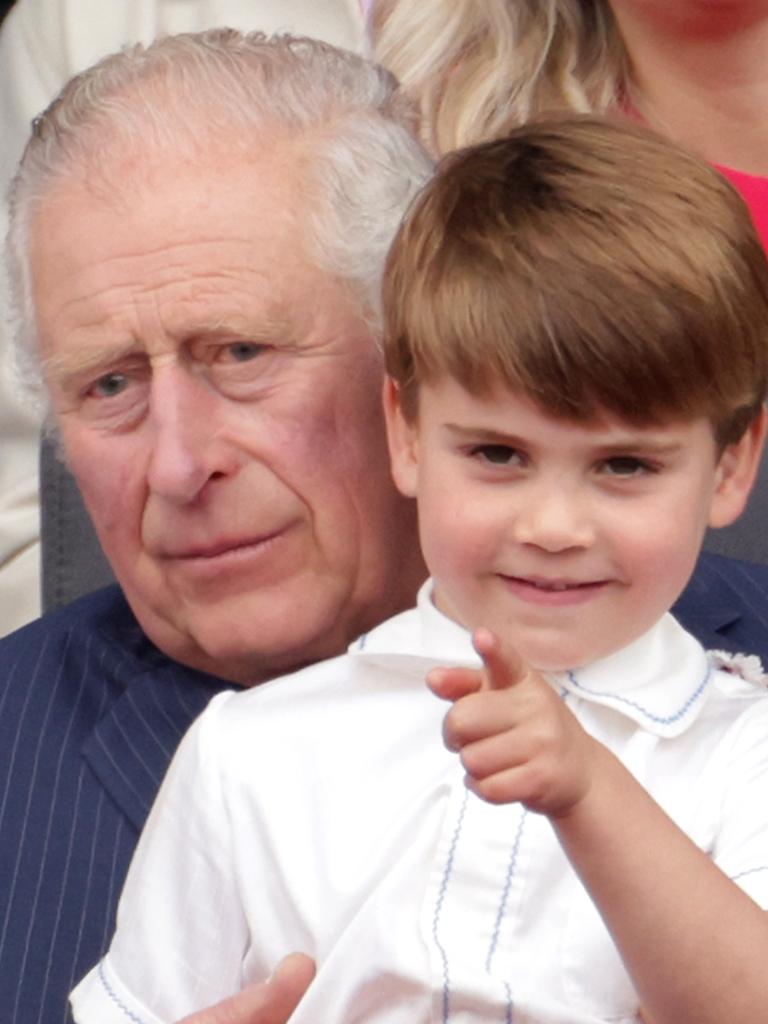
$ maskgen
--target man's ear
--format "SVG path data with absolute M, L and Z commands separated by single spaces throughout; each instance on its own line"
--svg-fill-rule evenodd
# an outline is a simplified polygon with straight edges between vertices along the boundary
M 417 492 L 418 476 L 418 444 L 416 423 L 410 421 L 403 412 L 400 391 L 394 380 L 386 375 L 383 387 L 383 401 L 392 476 L 399 491 L 406 497 L 415 497 Z
M 768 415 L 764 406 L 751 422 L 740 440 L 726 447 L 720 457 L 716 471 L 716 486 L 710 510 L 709 525 L 713 527 L 727 526 L 736 520 L 745 507 L 759 467 L 768 425 Z

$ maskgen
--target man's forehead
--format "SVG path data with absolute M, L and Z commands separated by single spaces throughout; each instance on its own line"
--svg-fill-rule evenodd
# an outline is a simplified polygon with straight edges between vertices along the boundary
M 37 212 L 32 224 L 43 224 L 43 230 L 73 209 L 79 218 L 92 214 L 106 218 L 115 217 L 144 231 L 155 227 L 159 233 L 194 227 L 202 218 L 211 217 L 224 226 L 247 223 L 249 234 L 253 234 L 261 218 L 247 215 L 252 208 L 268 210 L 270 222 L 285 227 L 304 222 L 304 210 L 310 190 L 295 156 L 295 141 L 276 140 L 274 145 L 245 149 L 241 143 L 226 150 L 226 157 L 222 159 L 222 144 L 201 138 L 195 151 L 169 144 L 126 148 L 123 140 L 62 164 L 56 176 L 48 181 L 36 206 Z
M 201 182 L 200 169 L 187 168 L 177 176 L 166 174 L 168 190 L 137 189 L 128 207 L 92 194 L 85 182 L 74 179 L 55 187 L 43 200 L 31 225 L 30 256 L 36 305 L 58 304 L 57 315 L 83 322 L 118 315 L 122 304 L 156 302 L 182 321 L 182 326 L 170 325 L 172 331 L 193 331 L 199 319 L 201 329 L 210 329 L 251 296 L 264 309 L 260 318 L 294 317 L 295 291 L 323 288 L 332 281 L 316 269 L 305 253 L 304 232 L 298 229 L 292 191 L 274 181 L 254 180 L 251 168 L 232 168 L 215 182 Z M 269 308 L 281 301 L 290 308 L 281 313 Z M 125 182 L 116 190 L 126 192 Z

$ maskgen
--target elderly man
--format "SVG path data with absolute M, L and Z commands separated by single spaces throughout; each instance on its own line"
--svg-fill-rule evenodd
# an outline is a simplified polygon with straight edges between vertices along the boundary
M 6 235 L 5 191 L 23 150 L 32 118 L 46 106 L 71 76 L 124 45 L 151 41 L 156 35 L 194 31 L 224 24 L 241 30 L 292 31 L 356 50 L 363 46 L 363 16 L 356 0 L 120 0 L 116 3 L 99 0 L 17 0 L 0 28 L 0 235 Z M 40 595 L 41 528 L 38 497 L 39 416 L 13 387 L 6 310 L 0 298 L 0 540 L 0 637 L 39 615 Z M 66 544 L 80 526 L 79 506 L 70 510 L 68 477 L 44 471 L 41 483 L 46 490 L 45 512 L 52 504 L 65 505 L 59 515 L 42 523 L 47 545 Z M 46 599 L 61 604 L 59 597 L 82 592 L 82 580 L 73 573 L 67 555 L 62 562 L 45 554 L 43 580 Z M 101 575 L 100 560 L 83 572 L 88 580 Z M 52 537 L 46 530 L 47 524 L 54 527 Z
M 72 83 L 36 127 L 12 193 L 11 262 L 25 345 L 33 370 L 41 366 L 63 446 L 121 586 L 91 596 L 0 641 L 0 999 L 7 1024 L 61 1024 L 69 989 L 102 954 L 111 933 L 120 885 L 149 806 L 184 728 L 215 692 L 228 685 L 247 685 L 339 651 L 357 634 L 410 602 L 423 575 L 412 509 L 390 485 L 379 404 L 382 369 L 375 343 L 379 275 L 398 217 L 429 169 L 389 76 L 361 60 L 317 43 L 223 33 L 173 39 L 113 58 Z M 768 652 L 768 628 L 758 616 L 768 570 L 705 561 L 683 605 L 684 619 L 707 644 Z M 293 960 L 269 985 L 243 995 L 236 1006 L 195 1020 L 279 1024 L 307 980 L 307 963 Z M 740 603 L 733 586 L 756 596 Z
M 115 901 L 141 824 L 180 734 L 213 693 L 226 684 L 251 685 L 279 672 L 340 651 L 356 635 L 410 602 L 423 575 L 412 505 L 398 496 L 390 479 L 378 397 L 383 369 L 372 335 L 382 260 L 403 208 L 430 170 L 390 76 L 352 55 L 321 44 L 219 31 L 117 56 L 72 84 L 36 127 L 11 196 L 11 268 L 28 351 L 42 366 L 63 447 L 121 586 L 20 631 L 0 646 L 3 798 L 0 804 L 0 992 L 4 1022 L 62 1021 L 68 989 L 100 953 L 112 927 Z

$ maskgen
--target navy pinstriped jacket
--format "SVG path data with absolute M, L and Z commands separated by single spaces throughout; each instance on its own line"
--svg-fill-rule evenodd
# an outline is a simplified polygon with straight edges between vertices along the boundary
M 4 1024 L 61 1024 L 68 1019 L 67 992 L 97 959 L 113 932 L 117 898 L 140 830 L 171 757 L 184 731 L 213 695 L 228 684 L 177 665 L 159 653 L 144 637 L 117 586 L 80 599 L 0 641 L 0 1021 Z
M 0 1021 L 4 1024 L 62 1024 L 68 1020 L 67 997 L 69 990 L 103 953 L 111 935 L 118 896 L 139 831 L 181 735 L 214 693 L 227 684 L 173 663 L 157 651 L 143 635 L 116 586 L 85 597 L 0 641 Z M 768 566 L 753 566 L 706 554 L 676 610 L 679 619 L 707 646 L 758 653 L 768 666 Z

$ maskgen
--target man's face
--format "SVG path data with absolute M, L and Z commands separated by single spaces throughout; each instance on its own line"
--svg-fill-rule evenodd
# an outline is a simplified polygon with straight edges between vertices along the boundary
M 151 165 L 141 180 L 122 185 L 116 164 L 114 193 L 106 196 L 69 182 L 52 193 L 35 222 L 30 246 L 40 343 L 63 445 L 108 558 L 145 632 L 159 647 L 178 660 L 245 684 L 340 651 L 352 637 L 410 602 L 423 572 L 418 555 L 414 511 L 390 483 L 379 397 L 382 369 L 371 338 L 345 288 L 312 266 L 305 254 L 303 193 L 289 160 L 270 157 Z
M 483 625 L 499 633 L 534 668 L 555 671 L 578 667 L 616 651 L 640 636 L 673 604 L 692 573 L 706 524 L 723 525 L 737 516 L 747 496 L 764 424 L 756 423 L 739 446 L 732 446 L 718 460 L 712 428 L 706 419 L 640 428 L 607 416 L 587 425 L 553 419 L 527 400 L 502 388 L 489 397 L 475 398 L 449 378 L 420 387 L 417 420 L 404 420 L 391 388 L 386 394 L 395 474 L 403 491 L 418 497 L 424 557 L 435 580 L 435 604 L 470 630 Z

